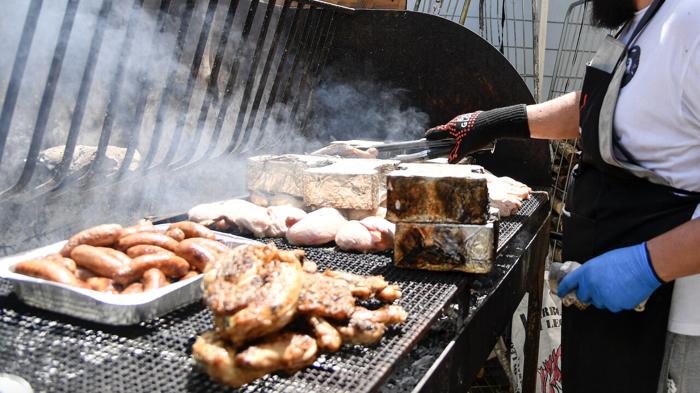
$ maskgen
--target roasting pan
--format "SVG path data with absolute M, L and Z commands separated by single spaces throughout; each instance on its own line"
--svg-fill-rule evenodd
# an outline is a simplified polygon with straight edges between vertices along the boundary
M 17 297 L 28 305 L 90 321 L 112 325 L 130 325 L 156 318 L 176 309 L 200 300 L 202 293 L 201 284 L 202 274 L 189 279 L 173 283 L 161 288 L 143 293 L 122 295 L 99 292 L 75 287 L 13 272 L 15 266 L 20 262 L 60 251 L 66 241 L 62 241 L 50 245 L 0 259 L 0 277 L 10 280 L 13 284 L 13 290 Z M 214 231 L 216 238 L 230 248 L 245 244 L 261 244 L 256 241 L 233 235 Z M 169 225 L 155 225 L 159 229 L 165 230 Z

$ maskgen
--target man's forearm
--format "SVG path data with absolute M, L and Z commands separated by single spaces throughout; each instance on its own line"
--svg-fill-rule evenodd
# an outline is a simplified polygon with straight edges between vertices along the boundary
M 700 273 L 700 218 L 688 222 L 647 242 L 649 254 L 654 268 L 659 278 L 665 281 L 670 281 L 682 277 Z
M 531 105 L 527 106 L 528 125 L 530 130 L 530 137 L 538 139 L 547 139 L 551 140 L 562 139 L 574 139 L 579 137 L 579 102 L 580 92 L 576 91 L 539 104 Z

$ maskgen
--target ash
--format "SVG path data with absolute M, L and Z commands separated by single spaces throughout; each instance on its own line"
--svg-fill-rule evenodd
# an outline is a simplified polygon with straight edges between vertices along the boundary
M 470 294 L 465 303 L 455 302 L 443 308 L 425 336 L 406 354 L 399 361 L 385 383 L 380 388 L 379 393 L 392 393 L 411 392 L 425 375 L 452 339 L 454 339 L 484 303 L 487 297 L 504 277 L 512 263 L 496 263 L 491 272 L 484 275 L 475 275 L 469 290 Z
M 384 393 L 411 392 L 433 364 L 443 350 L 462 328 L 464 324 L 463 311 L 464 307 L 454 303 L 444 307 L 424 337 L 404 356 L 399 360 L 392 373 L 378 391 Z

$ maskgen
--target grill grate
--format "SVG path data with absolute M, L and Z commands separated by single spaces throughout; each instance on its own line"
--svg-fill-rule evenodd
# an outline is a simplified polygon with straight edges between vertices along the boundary
M 194 304 L 157 319 L 131 327 L 111 327 L 86 322 L 26 306 L 12 296 L 10 283 L 0 279 L 0 368 L 2 372 L 16 374 L 28 380 L 36 392 L 133 392 L 144 391 L 189 392 L 223 391 L 221 387 L 195 369 L 191 356 L 191 347 L 197 335 L 212 327 L 211 313 L 200 304 Z M 468 275 L 393 269 L 390 253 L 365 255 L 341 252 L 327 248 L 306 248 L 307 256 L 323 269 L 330 268 L 365 274 L 383 274 L 389 281 L 401 284 L 403 297 L 399 302 L 410 314 L 404 325 L 390 329 L 377 347 L 370 348 L 358 347 L 346 348 L 335 354 L 322 354 L 314 365 L 289 377 L 270 375 L 240 390 L 247 392 L 283 391 L 288 392 L 355 392 L 370 391 L 385 378 L 396 361 L 415 344 L 441 310 L 468 279 Z M 521 228 L 524 220 L 547 200 L 537 195 L 523 206 L 519 215 L 504 220 L 501 229 L 501 238 L 508 240 Z M 276 238 L 275 243 L 281 248 L 291 248 L 283 241 Z

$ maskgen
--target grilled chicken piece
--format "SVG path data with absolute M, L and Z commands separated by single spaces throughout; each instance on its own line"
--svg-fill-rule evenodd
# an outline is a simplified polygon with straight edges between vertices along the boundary
M 313 274 L 305 273 L 303 276 L 303 283 L 298 305 L 298 313 L 305 315 L 311 315 L 336 319 L 340 320 L 348 318 L 353 311 L 355 306 L 355 299 L 352 294 L 350 289 L 350 285 L 345 281 L 322 274 Z
M 382 217 L 374 216 L 370 216 L 361 220 L 360 223 L 367 228 L 372 236 L 373 243 L 372 250 L 381 252 L 382 251 L 393 249 L 394 245 L 394 237 L 396 225 Z
M 373 250 L 373 244 L 374 244 L 372 235 L 368 229 L 358 221 L 347 221 L 343 226 L 341 226 L 335 237 L 336 244 L 341 250 L 348 251 L 367 252 Z
M 307 259 L 304 259 L 302 266 L 303 271 L 306 273 L 317 273 L 318 271 L 318 267 L 316 263 Z
M 509 177 L 498 177 L 486 172 L 483 176 L 486 178 L 489 195 L 489 202 L 491 206 L 497 208 L 501 217 L 507 217 L 516 213 L 521 206 L 523 199 L 528 199 L 532 190 L 530 187 Z
M 350 289 L 353 295 L 363 300 L 368 299 L 375 295 L 378 299 L 390 302 L 400 298 L 401 294 L 399 287 L 394 285 L 390 286 L 381 275 L 369 276 L 365 276 L 341 271 L 327 270 L 323 274 L 327 276 L 342 280 L 346 282 L 350 285 Z
M 316 341 L 308 335 L 288 332 L 271 336 L 256 344 L 249 347 L 235 355 L 235 365 L 243 369 L 263 370 L 266 374 L 280 370 L 292 373 L 312 364 L 316 359 L 318 347 Z
M 224 201 L 220 201 L 222 202 L 217 202 L 197 205 L 192 208 L 188 211 L 188 220 L 207 226 L 212 225 L 216 221 L 221 218 L 224 207 Z
M 407 317 L 407 313 L 402 307 L 394 305 L 388 305 L 376 310 L 371 310 L 361 307 L 356 307 L 347 326 L 338 327 L 344 343 L 350 345 L 372 345 L 378 343 L 384 334 L 386 325 L 399 324 L 404 322 Z
M 245 342 L 280 330 L 292 320 L 295 315 L 302 287 L 302 270 L 300 261 L 303 257 L 303 251 L 281 251 L 271 244 L 264 246 L 240 246 L 229 253 L 225 253 L 209 264 L 203 280 L 205 301 L 215 315 L 214 321 L 218 332 L 237 346 Z
M 271 223 L 265 233 L 266 236 L 271 237 L 285 237 L 287 231 L 289 227 L 295 224 L 308 214 L 304 211 L 290 205 L 282 205 L 280 206 L 272 206 L 267 208 L 267 210 Z
M 208 331 L 197 338 L 192 349 L 193 358 L 200 364 L 211 378 L 223 384 L 235 387 L 239 387 L 265 375 L 270 371 L 266 369 L 244 369 L 236 366 L 235 363 L 236 350 L 228 344 L 215 331 Z
M 225 208 L 222 217 L 228 226 L 235 225 L 240 231 L 252 233 L 254 236 L 263 237 L 269 229 L 272 224 L 272 220 L 266 209 L 249 202 L 242 200 L 229 200 L 224 204 Z
M 322 317 L 310 316 L 306 318 L 314 333 L 319 349 L 324 351 L 335 352 L 339 349 L 342 344 L 342 338 L 337 329 Z
M 393 249 L 394 243 L 395 224 L 392 223 L 383 218 L 374 216 L 370 216 L 358 221 L 349 221 L 344 225 L 340 229 L 336 235 L 335 241 L 339 248 L 346 251 L 373 252 L 381 252 L 389 249 Z
M 336 209 L 330 208 L 322 208 L 308 214 L 303 218 L 288 229 L 286 237 L 291 244 L 309 246 L 320 245 L 334 241 L 339 230 L 347 221 Z
M 234 227 L 241 231 L 251 233 L 259 237 L 265 236 L 266 232 L 273 223 L 266 209 L 244 200 L 238 199 L 232 199 L 224 201 L 199 205 L 192 208 L 188 213 L 189 220 L 208 226 L 214 224 L 218 230 L 228 230 Z

